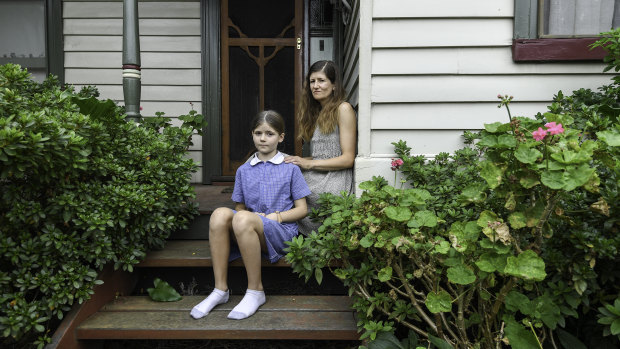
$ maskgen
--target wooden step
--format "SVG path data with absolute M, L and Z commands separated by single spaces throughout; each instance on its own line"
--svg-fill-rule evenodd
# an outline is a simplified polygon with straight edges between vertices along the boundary
M 242 296 L 232 296 L 228 303 L 217 306 L 207 317 L 197 320 L 189 315 L 191 308 L 202 300 L 205 296 L 186 296 L 178 302 L 156 302 L 147 297 L 141 296 L 121 297 L 108 304 L 77 327 L 76 335 L 80 340 L 101 339 L 288 339 L 311 340 L 359 340 L 354 312 L 351 308 L 351 299 L 346 296 L 268 296 L 267 301 L 255 315 L 243 320 L 228 320 L 227 315 L 240 300 Z
M 208 240 L 170 240 L 166 242 L 164 249 L 156 251 L 150 251 L 144 260 L 135 267 L 212 267 L 212 262 Z M 263 259 L 262 266 L 281 267 L 291 267 L 283 257 L 282 259 L 275 263 L 270 263 L 267 259 Z M 243 260 L 240 258 L 230 263 L 231 266 L 243 266 Z

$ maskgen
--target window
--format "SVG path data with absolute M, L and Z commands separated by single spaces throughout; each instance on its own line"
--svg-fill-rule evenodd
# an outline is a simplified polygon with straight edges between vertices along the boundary
M 515 27 L 513 45 L 513 60 L 518 61 L 551 61 L 600 60 L 605 56 L 605 51 L 599 48 L 590 51 L 589 45 L 597 40 L 598 34 L 620 26 L 620 0 L 515 0 Z
M 38 80 L 42 80 L 50 73 L 58 75 L 62 83 L 63 75 L 61 15 L 60 11 L 61 5 L 61 0 L 0 0 L 0 64 L 13 63 L 18 64 L 25 68 Z

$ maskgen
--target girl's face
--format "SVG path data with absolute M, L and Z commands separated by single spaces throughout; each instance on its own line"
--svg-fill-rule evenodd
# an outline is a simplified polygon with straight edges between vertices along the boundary
M 331 80 L 327 78 L 323 71 L 318 72 L 313 72 L 309 77 L 309 86 L 312 93 L 313 98 L 319 102 L 322 105 L 328 101 L 333 92 L 335 87 Z
M 266 123 L 262 123 L 256 128 L 252 131 L 253 139 L 256 148 L 258 152 L 259 159 L 264 160 L 268 160 L 272 158 L 277 152 L 277 148 L 278 144 L 284 140 L 284 133 L 279 134 L 273 127 Z

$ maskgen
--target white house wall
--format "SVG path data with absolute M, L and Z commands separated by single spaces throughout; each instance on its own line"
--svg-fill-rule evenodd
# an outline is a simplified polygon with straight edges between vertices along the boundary
M 201 113 L 201 50 L 200 1 L 149 1 L 139 2 L 139 13 L 142 78 L 141 103 L 143 116 L 154 116 L 156 112 L 164 112 L 165 116 L 172 117 L 175 125 L 181 124 L 177 117 L 193 109 Z M 122 72 L 122 31 L 123 1 L 72 1 L 64 0 L 63 5 L 63 21 L 65 64 L 65 81 L 78 89 L 85 85 L 94 85 L 98 87 L 102 98 L 109 98 L 123 105 Z M 200 164 L 199 171 L 193 174 L 192 182 L 198 183 L 202 181 L 202 138 L 194 134 L 192 147 L 188 156 Z
M 359 102 L 358 123 L 359 127 L 358 154 L 355 167 L 356 185 L 379 174 L 393 181 L 393 173 L 390 169 L 390 159 L 395 157 L 392 142 L 405 139 L 414 153 L 431 157 L 440 152 L 450 152 L 462 147 L 462 131 L 481 129 L 484 123 L 507 121 L 506 109 L 498 109 L 498 94 L 515 96 L 510 108 L 513 115 L 533 116 L 538 112 L 544 112 L 555 94 L 561 89 L 566 95 L 579 88 L 596 88 L 610 82 L 610 77 L 602 74 L 603 63 L 513 63 L 511 51 L 514 15 L 514 0 L 359 0 Z

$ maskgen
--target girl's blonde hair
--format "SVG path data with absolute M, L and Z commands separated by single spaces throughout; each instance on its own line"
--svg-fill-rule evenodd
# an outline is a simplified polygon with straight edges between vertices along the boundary
M 305 142 L 309 142 L 313 135 L 315 129 L 318 125 L 320 131 L 324 134 L 329 134 L 334 131 L 338 123 L 338 108 L 345 100 L 345 94 L 338 68 L 333 61 L 322 60 L 316 62 L 311 66 L 305 79 L 298 111 L 297 115 L 299 128 L 299 137 Z M 323 72 L 334 86 L 334 89 L 329 99 L 323 108 L 319 102 L 313 97 L 309 80 L 311 74 L 316 72 Z

